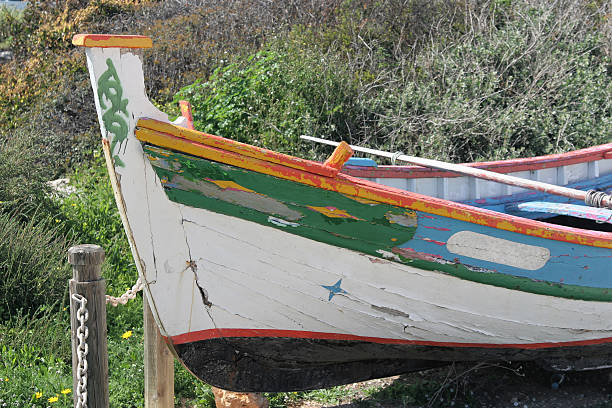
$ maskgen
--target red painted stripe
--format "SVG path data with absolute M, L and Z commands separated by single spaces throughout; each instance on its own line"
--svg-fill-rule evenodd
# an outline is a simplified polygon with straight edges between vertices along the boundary
M 612 143 L 601 145 L 565 153 L 528 158 L 486 162 L 466 163 L 464 165 L 488 170 L 500 173 L 507 173 L 523 171 L 531 171 L 594 161 L 612 158 Z M 349 165 L 342 168 L 343 173 L 358 177 L 373 178 L 413 178 L 462 177 L 460 174 L 415 166 L 380 166 L 373 168 Z
M 238 329 L 224 328 L 222 329 L 211 329 L 192 332 L 170 337 L 165 339 L 176 345 L 217 338 L 232 337 L 265 337 L 311 339 L 361 341 L 382 344 L 402 344 L 420 346 L 453 347 L 496 348 L 531 349 L 540 349 L 558 347 L 582 346 L 603 344 L 612 342 L 612 337 L 587 340 L 562 342 L 497 344 L 485 343 L 436 342 L 432 341 L 412 340 L 369 337 L 346 334 L 291 330 L 263 329 Z
M 181 115 L 187 120 L 186 127 L 191 130 L 195 130 L 193 117 L 192 112 L 191 104 L 187 101 L 183 100 L 179 100 L 179 104 Z

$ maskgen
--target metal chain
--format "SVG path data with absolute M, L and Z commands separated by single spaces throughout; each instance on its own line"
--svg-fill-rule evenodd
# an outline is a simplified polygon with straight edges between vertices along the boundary
M 87 408 L 87 374 L 88 366 L 87 359 L 88 349 L 87 340 L 89 333 L 86 324 L 88 317 L 88 311 L 86 307 L 87 303 L 87 299 L 79 294 L 73 294 L 71 298 L 79 304 L 76 317 L 79 322 L 79 326 L 76 332 L 78 343 L 76 352 L 77 356 L 77 370 L 76 374 L 77 380 L 76 394 L 77 400 L 76 408 Z
M 119 305 L 119 304 L 124 305 L 130 300 L 135 298 L 137 293 L 144 288 L 144 284 L 139 277 L 136 282 L 131 289 L 128 289 L 125 293 L 118 297 L 114 297 L 106 294 L 106 304 L 110 303 L 115 307 Z
M 79 294 L 73 294 L 72 299 L 79 304 L 76 315 L 79 325 L 76 331 L 76 335 L 78 342 L 76 351 L 77 359 L 77 370 L 76 374 L 77 380 L 76 394 L 77 400 L 76 408 L 87 408 L 87 385 L 88 379 L 87 375 L 88 365 L 87 361 L 88 349 L 87 339 L 89 335 L 89 331 L 86 323 L 89 316 L 87 308 L 87 299 L 83 296 Z M 113 297 L 106 294 L 106 303 L 111 303 L 115 308 L 119 304 L 125 305 L 130 299 L 134 299 L 139 291 L 143 289 L 144 285 L 139 278 L 130 290 L 129 288 L 124 294 L 119 297 Z

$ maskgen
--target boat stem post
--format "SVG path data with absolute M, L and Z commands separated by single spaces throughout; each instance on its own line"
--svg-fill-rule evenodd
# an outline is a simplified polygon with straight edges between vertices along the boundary
M 100 246 L 85 244 L 70 248 L 68 252 L 68 260 L 73 269 L 73 277 L 69 282 L 71 322 L 71 329 L 74 407 L 79 404 L 79 389 L 85 390 L 86 406 L 90 408 L 109 408 L 108 359 L 106 313 L 106 282 L 101 276 L 101 266 L 105 256 L 105 252 Z
M 174 358 L 169 349 L 166 345 L 152 314 L 147 297 L 146 292 L 143 297 L 144 337 L 144 358 L 145 408 L 174 408 Z

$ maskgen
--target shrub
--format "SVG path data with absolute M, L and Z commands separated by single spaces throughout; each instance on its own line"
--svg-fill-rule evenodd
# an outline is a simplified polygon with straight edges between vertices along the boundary
M 40 166 L 38 160 L 40 156 L 34 141 L 20 138 L 11 138 L 0 142 L 0 177 L 3 181 L 0 185 L 0 210 L 11 211 L 21 207 L 31 207 L 48 202 L 45 195 L 48 189 L 45 184 L 45 172 Z
M 28 350 L 28 354 L 32 356 L 31 362 L 51 357 L 60 361 L 69 362 L 71 357 L 70 320 L 70 313 L 68 296 L 48 305 L 41 306 L 38 310 L 30 314 L 25 314 L 21 311 L 18 311 L 0 324 L 0 344 L 11 350 Z M 46 333 L 42 337 L 40 333 Z
M 182 89 L 174 99 L 189 99 L 194 105 L 196 126 L 201 130 L 295 154 L 305 153 L 297 141 L 300 134 L 315 135 L 383 149 L 454 161 L 471 161 L 557 153 L 607 142 L 612 132 L 612 72 L 606 51 L 609 41 L 599 30 L 606 7 L 594 10 L 578 2 L 566 0 L 561 8 L 547 1 L 469 3 L 466 7 L 454 2 L 398 2 L 394 0 L 375 2 L 346 0 L 321 31 L 298 25 L 286 36 L 280 36 L 260 52 L 216 70 L 210 78 Z M 420 18 L 412 24 L 411 12 Z
M 351 77 L 337 62 L 333 55 L 320 55 L 316 52 L 287 47 L 271 47 L 270 49 L 258 52 L 241 63 L 233 63 L 216 70 L 209 81 L 196 83 L 183 89 L 175 96 L 175 100 L 188 99 L 194 107 L 194 122 L 198 129 L 240 141 L 253 143 L 286 153 L 296 153 L 304 149 L 298 140 L 300 135 L 326 135 L 335 139 L 349 132 L 354 127 L 352 110 L 356 89 Z
M 537 155 L 561 152 L 608 142 L 612 133 L 612 78 L 609 58 L 604 54 L 605 39 L 594 30 L 580 4 L 567 1 L 563 6 L 546 3 L 513 3 L 511 8 L 500 9 L 493 3 L 493 13 L 473 20 L 488 21 L 485 25 L 471 27 L 465 35 L 452 44 L 436 44 L 419 54 L 411 70 L 397 86 L 391 87 L 371 101 L 371 109 L 378 112 L 381 118 L 377 132 L 379 143 L 389 149 L 456 161 L 467 161 Z
M 5 213 L 0 213 L 0 321 L 8 319 L 17 313 L 32 314 L 44 306 L 49 307 L 55 303 L 61 302 L 67 292 L 67 283 L 71 275 L 69 266 L 66 259 L 68 245 L 65 238 L 59 237 L 58 228 L 53 225 L 60 219 L 53 220 L 42 214 L 36 213 L 30 216 L 30 220 L 23 224 L 15 217 Z

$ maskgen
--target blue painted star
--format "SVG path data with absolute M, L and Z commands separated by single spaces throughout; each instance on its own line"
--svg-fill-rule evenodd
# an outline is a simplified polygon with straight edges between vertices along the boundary
M 349 293 L 347 292 L 340 287 L 341 285 L 342 279 L 339 279 L 334 285 L 330 286 L 324 285 L 320 285 L 324 288 L 330 291 L 328 302 L 329 300 L 330 302 L 334 295 L 339 294 L 345 294 Z

